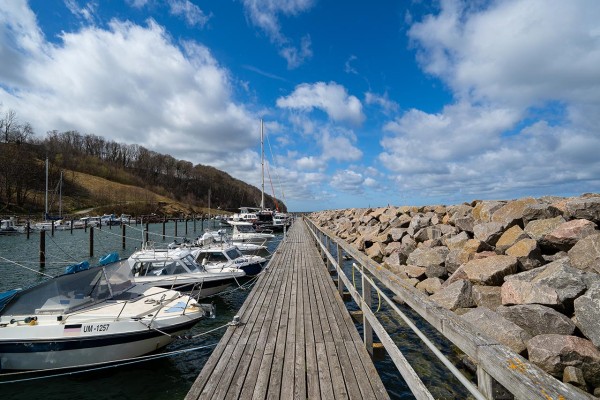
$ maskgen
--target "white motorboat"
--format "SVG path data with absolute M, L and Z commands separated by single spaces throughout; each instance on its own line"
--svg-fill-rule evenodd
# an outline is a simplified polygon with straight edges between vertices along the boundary
M 17 225 L 14 218 L 12 218 L 8 219 L 0 220 L 0 235 L 10 235 L 22 233 L 25 233 L 27 228 L 24 226 Z
M 208 268 L 196 262 L 190 250 L 185 248 L 176 248 L 174 249 L 145 249 L 134 252 L 128 259 L 130 267 L 134 275 L 135 282 L 139 284 L 164 288 L 172 288 L 184 292 L 188 292 L 196 298 L 202 298 L 219 293 L 246 275 L 244 271 L 230 266 L 217 270 Z
M 201 265 L 209 271 L 218 271 L 224 268 L 236 268 L 245 272 L 246 275 L 251 276 L 258 275 L 262 270 L 263 265 L 267 262 L 266 258 L 254 255 L 244 255 L 237 246 L 223 242 L 216 242 L 192 249 L 192 254 L 197 262 L 201 263 Z
M 245 243 L 253 243 L 264 244 L 264 242 L 269 240 L 275 237 L 275 235 L 271 233 L 261 232 L 257 232 L 254 227 L 251 223 L 243 222 L 232 223 L 233 227 L 231 237 L 233 241 L 239 241 Z
M 257 255 L 267 257 L 271 255 L 266 245 L 267 239 L 265 239 L 260 243 L 253 243 L 245 242 L 241 240 L 235 241 L 227 233 L 224 229 L 220 229 L 216 231 L 208 231 L 196 239 L 193 245 L 195 247 L 207 246 L 213 243 L 235 245 L 244 255 Z
M 176 335 L 183 333 L 212 311 L 212 307 L 199 304 L 196 300 L 177 291 L 134 284 L 128 261 L 122 260 L 105 265 L 49 279 L 33 287 L 11 293 L 0 304 L 3 308 L 0 312 L 0 370 L 30 370 L 72 367 L 123 360 L 153 352 L 172 342 Z

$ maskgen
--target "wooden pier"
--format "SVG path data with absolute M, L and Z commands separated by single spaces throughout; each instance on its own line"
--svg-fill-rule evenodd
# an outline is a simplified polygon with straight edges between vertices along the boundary
M 240 324 L 228 328 L 187 395 L 185 400 L 200 399 L 277 399 L 282 398 L 321 399 L 389 399 L 388 395 L 366 349 L 318 251 L 304 222 L 299 219 L 292 227 L 273 256 L 266 271 L 261 276 L 239 312 Z

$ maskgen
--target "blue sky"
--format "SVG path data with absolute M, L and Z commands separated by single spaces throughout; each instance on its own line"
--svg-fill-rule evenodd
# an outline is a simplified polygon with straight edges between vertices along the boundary
M 267 171 L 266 192 L 284 200 L 290 210 L 299 211 L 393 205 L 454 204 L 477 199 L 503 199 L 550 195 L 571 196 L 600 190 L 600 2 L 593 0 L 414 1 L 235 0 L 9 0 L 0 3 L 0 112 L 15 111 L 21 123 L 30 122 L 38 138 L 51 130 L 75 130 L 124 143 L 133 143 L 198 164 L 213 166 L 260 188 L 260 118 L 265 120 Z

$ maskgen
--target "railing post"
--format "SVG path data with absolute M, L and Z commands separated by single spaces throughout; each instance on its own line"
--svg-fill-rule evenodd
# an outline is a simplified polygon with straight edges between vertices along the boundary
M 364 342 L 367 352 L 373 357 L 373 331 L 372 327 L 368 321 L 366 317 L 366 313 L 364 309 L 365 308 L 371 309 L 372 301 L 372 288 L 370 283 L 365 277 L 364 266 L 361 265 L 361 269 L 362 296 L 363 304 L 361 308 L 363 312 L 363 334 Z
M 342 251 L 341 247 L 338 242 L 337 244 L 336 242 L 337 248 L 337 264 L 338 264 L 337 268 L 338 276 L 337 284 L 339 296 L 343 298 L 344 290 L 344 284 L 342 279 L 341 278 L 343 271 L 342 267 L 343 263 Z
M 493 378 L 479 365 L 477 365 L 477 382 L 479 391 L 488 399 L 494 399 L 493 392 Z

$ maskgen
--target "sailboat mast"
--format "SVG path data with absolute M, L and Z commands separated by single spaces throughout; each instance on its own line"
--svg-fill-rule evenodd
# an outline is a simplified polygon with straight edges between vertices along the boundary
M 261 118 L 261 174 L 262 178 L 261 195 L 261 211 L 264 210 L 264 157 L 264 132 L 263 121 Z
M 47 220 L 48 216 L 48 170 L 49 168 L 48 159 L 46 156 L 46 169 L 45 196 L 45 211 L 44 220 Z

